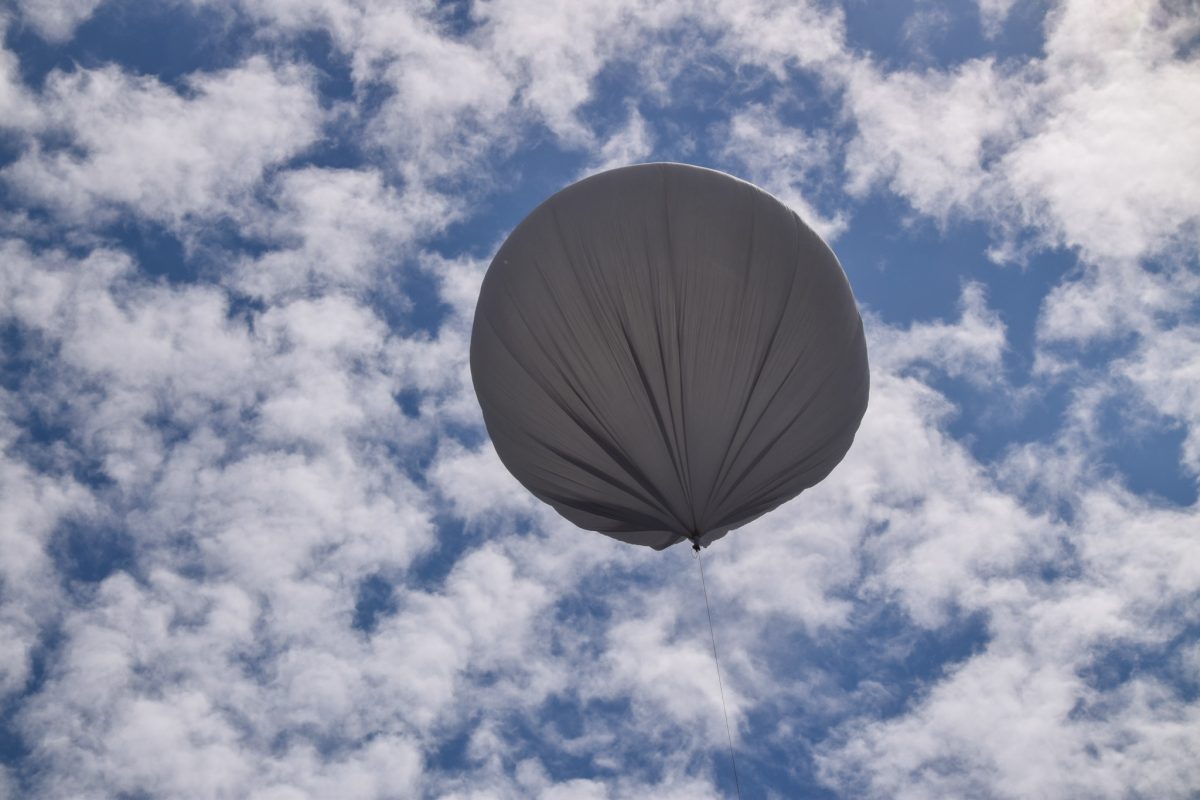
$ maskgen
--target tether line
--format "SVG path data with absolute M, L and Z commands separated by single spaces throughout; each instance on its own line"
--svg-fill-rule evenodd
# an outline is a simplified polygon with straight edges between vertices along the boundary
M 730 756 L 737 793 L 737 797 L 741 800 L 740 783 L 737 770 L 735 753 L 726 703 L 723 691 L 723 684 L 720 672 L 717 645 L 705 580 L 699 544 L 693 540 L 693 548 L 699 568 L 710 631 L 714 661 L 727 732 Z

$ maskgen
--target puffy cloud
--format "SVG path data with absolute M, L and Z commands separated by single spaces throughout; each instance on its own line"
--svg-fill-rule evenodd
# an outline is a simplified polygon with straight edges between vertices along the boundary
M 596 162 L 587 171 L 596 172 L 628 165 L 646 162 L 653 149 L 653 137 L 646 121 L 636 107 L 631 106 L 626 123 L 607 138 L 600 147 Z
M 1188 267 L 1168 262 L 1161 269 L 1149 270 L 1135 263 L 1121 261 L 1103 265 L 1085 265 L 1078 276 L 1057 285 L 1043 299 L 1037 325 L 1037 335 L 1040 342 L 1049 345 L 1063 343 L 1083 345 L 1089 342 L 1109 340 L 1130 332 L 1146 335 L 1157 329 L 1162 322 L 1186 312 L 1200 288 L 1200 279 Z
M 770 110 L 758 104 L 753 104 L 731 116 L 722 151 L 724 158 L 745 166 L 749 179 L 771 192 L 792 209 L 812 228 L 826 240 L 834 240 L 846 228 L 846 218 L 840 213 L 828 218 L 815 209 L 806 197 L 810 186 L 828 181 L 833 165 L 833 148 L 827 136 L 813 135 L 785 124 Z
M 23 21 L 29 24 L 46 40 L 52 42 L 62 42 L 71 38 L 77 26 L 89 18 L 105 0 L 18 0 L 17 5 Z
M 23 86 L 15 54 L 0 59 L 0 107 L 17 139 L 4 175 L 13 209 L 0 255 L 4 358 L 0 606 L 0 680 L 28 754 L 0 776 L 0 790 L 49 797 L 132 794 L 190 797 L 711 797 L 727 795 L 722 711 L 691 553 L 644 553 L 570 527 L 516 484 L 485 440 L 466 357 L 474 305 L 495 232 L 470 229 L 508 200 L 489 191 L 501 162 L 531 146 L 567 154 L 566 173 L 646 158 L 684 126 L 695 146 L 744 170 L 831 236 L 842 232 L 866 191 L 883 187 L 949 228 L 963 217 L 992 223 L 997 254 L 1050 243 L 1075 247 L 1085 263 L 1046 295 L 1036 329 L 1042 359 L 1101 337 L 1135 336 L 1120 358 L 1091 370 L 1041 370 L 1032 382 L 1074 381 L 1060 430 L 985 464 L 949 431 L 958 400 L 943 378 L 960 379 L 1005 405 L 1030 389 L 1004 378 L 1008 318 L 985 276 L 964 284 L 957 310 L 895 327 L 869 316 L 873 400 L 853 451 L 829 480 L 704 553 L 734 733 L 758 773 L 798 781 L 816 753 L 816 779 L 849 796 L 1183 796 L 1195 784 L 1196 701 L 1177 689 L 1195 677 L 1196 510 L 1146 501 L 1097 474 L 1097 409 L 1114 392 L 1135 389 L 1145 407 L 1186 427 L 1184 458 L 1196 469 L 1194 270 L 1170 248 L 1194 235 L 1186 44 L 1194 26 L 1172 10 L 1066 4 L 1049 17 L 1045 55 L 1024 64 L 976 57 L 951 68 L 891 73 L 846 48 L 840 10 L 786 2 L 583 3 L 547 9 L 507 0 L 473 4 L 457 16 L 443 5 L 302 0 L 238 5 L 256 55 L 229 70 L 190 74 L 176 87 L 111 66 L 50 73 L 42 89 Z M 157 280 L 103 231 L 111 223 L 167 225 L 201 269 L 188 281 Z M 312 31 L 326 31 L 354 84 L 346 96 L 326 98 L 304 60 Z M 800 129 L 786 122 L 798 69 L 845 115 Z M 698 123 L 674 88 L 701 76 L 727 97 Z M 642 66 L 606 115 L 595 112 L 607 69 Z M 322 140 L 354 143 L 361 164 L 308 159 Z M 975 637 L 953 655 L 926 644 L 966 629 Z M 983 2 L 980 17 L 994 32 L 1011 4 Z M 404 294 L 408 278 L 432 287 L 436 309 Z M 469 229 L 470 249 L 435 239 L 453 223 Z M 71 562 L 95 551 L 91 574 Z M 102 561 L 112 541 L 127 554 Z
M 33 123 L 38 117 L 38 110 L 33 97 L 21 80 L 19 72 L 19 63 L 15 53 L 0 47 L 0 129 L 21 129 Z M 0 40 L 4 39 L 12 22 L 7 16 L 0 16 Z
M 474 13 L 484 24 L 497 62 L 506 74 L 519 76 L 523 86 L 522 103 L 540 116 L 551 130 L 567 141 L 589 143 L 592 133 L 577 119 L 576 112 L 591 96 L 591 82 L 609 59 L 621 53 L 642 30 L 660 25 L 664 19 L 678 18 L 678 4 L 668 3 L 655 9 L 641 0 L 622 0 L 618 2 L 589 1 L 568 6 L 540 7 L 515 0 L 489 0 L 478 5 Z M 637 17 L 639 24 L 627 24 Z
M 785 77 L 789 68 L 796 67 L 815 70 L 822 74 L 843 69 L 848 59 L 845 49 L 843 13 L 839 7 L 825 7 L 809 2 L 786 2 L 782 0 L 757 0 L 750 2 L 735 0 L 714 0 L 699 5 L 699 16 L 724 35 L 723 45 L 729 47 L 732 62 L 760 65 L 779 78 Z
M 45 688 L 23 711 L 19 728 L 29 741 L 48 741 L 35 757 L 50 769 L 39 791 L 47 796 L 144 791 L 198 797 L 253 791 L 320 794 L 341 783 L 365 797 L 414 785 L 422 757 L 401 733 L 376 737 L 338 758 L 320 755 L 309 727 L 328 713 L 343 723 L 366 675 L 359 663 L 322 656 L 331 648 L 350 655 L 363 648 L 351 625 L 358 581 L 378 571 L 401 570 L 430 545 L 429 503 L 379 448 L 401 420 L 382 357 L 386 331 L 370 312 L 346 299 L 298 300 L 261 313 L 252 327 L 230 316 L 224 293 L 205 286 L 170 287 L 142 282 L 121 255 L 98 251 L 83 262 L 8 245 L 5 318 L 54 342 L 53 366 L 37 373 L 74 433 L 69 443 L 96 458 L 117 488 L 88 491 L 12 462 L 4 473 L 15 504 L 4 599 L 6 628 L 21 622 L 5 689 L 20 689 L 29 670 L 21 662 L 47 625 L 61 624 L 64 635 Z M 95 492 L 134 548 L 133 562 L 98 577 L 93 601 L 75 608 L 58 595 L 53 554 L 45 543 L 65 514 L 92 513 Z M 297 736 L 295 744 L 278 751 L 279 736 Z M 385 784 L 377 766 L 391 761 Z M 93 546 L 85 527 L 79 547 Z
M 825 775 L 849 791 L 869 797 L 934 797 L 962 793 L 1016 798 L 1041 793 L 1063 796 L 1123 797 L 1131 792 L 1167 797 L 1187 797 L 1198 776 L 1185 754 L 1196 746 L 1196 703 L 1183 700 L 1161 674 L 1136 669 L 1114 680 L 1105 660 L 1125 658 L 1130 647 L 1151 665 L 1169 654 L 1175 640 L 1194 622 L 1200 577 L 1189 543 L 1196 511 L 1152 511 L 1139 501 L 1096 489 L 1083 497 L 1071 535 L 1077 558 L 1069 574 L 1045 584 L 1014 576 L 985 579 L 980 588 L 993 636 L 985 651 L 954 669 L 902 715 L 889 719 L 848 722 L 837 745 L 827 747 L 820 760 Z
M 185 94 L 150 77 L 128 75 L 115 66 L 50 74 L 40 98 L 42 134 L 0 177 L 30 202 L 49 206 L 71 222 L 87 225 L 112 221 L 125 210 L 178 229 L 190 219 L 208 219 L 229 212 L 236 199 L 253 189 L 267 168 L 303 151 L 319 134 L 322 116 L 305 69 L 295 66 L 273 67 L 265 58 L 255 56 L 241 66 L 222 72 L 189 76 Z
M 918 322 L 903 331 L 879 325 L 871 350 L 872 362 L 886 370 L 904 371 L 922 363 L 933 365 L 949 375 L 987 383 L 996 381 L 1002 366 L 1002 357 L 1007 346 L 1005 326 L 996 313 L 987 307 L 984 287 L 977 283 L 964 284 L 960 302 L 961 319 L 956 323 L 934 322 Z
M 391 154 L 393 163 L 406 180 L 420 184 L 449 178 L 471 185 L 482 159 L 508 147 L 519 123 L 511 117 L 517 85 L 509 72 L 498 65 L 494 54 L 486 48 L 442 34 L 433 20 L 407 9 L 393 8 L 389 5 L 372 7 L 364 17 L 361 38 L 355 42 L 355 58 L 370 57 L 375 78 L 391 91 L 370 123 L 372 139 L 379 148 Z
M 1194 325 L 1180 325 L 1169 330 L 1157 331 L 1144 339 L 1136 352 L 1119 364 L 1120 371 L 1137 387 L 1145 401 L 1161 414 L 1177 419 L 1185 425 L 1187 431 L 1183 449 L 1183 463 L 1195 474 L 1200 473 L 1200 385 L 1200 330 Z
M 1016 0 L 977 0 L 982 30 L 987 37 L 994 37 L 1000 33 L 1006 20 L 1016 3 Z
M 101 459 L 108 476 L 117 481 L 144 481 L 161 462 L 169 432 L 161 426 L 165 421 L 189 427 L 234 419 L 252 402 L 253 394 L 241 380 L 253 362 L 246 332 L 228 319 L 225 293 L 201 285 L 178 291 L 138 281 L 134 264 L 122 253 L 98 249 L 79 262 L 60 253 L 35 254 L 22 244 L 6 242 L 4 272 L 8 319 L 54 342 L 60 359 L 42 368 L 62 370 L 50 374 L 51 408 L 60 408 L 85 451 Z
M 59 477 L 41 473 L 19 458 L 6 454 L 15 447 L 18 430 L 10 416 L 13 403 L 4 397 L 5 416 L 0 432 L 6 453 L 0 460 L 0 487 L 6 500 L 0 514 L 0 545 L 6 554 L 0 569 L 0 624 L 6 643 L 0 662 L 0 697 L 8 697 L 22 690 L 31 676 L 32 660 L 44 627 L 53 625 L 61 609 L 61 600 L 56 589 L 56 571 L 49 552 L 53 535 L 61 523 L 72 516 L 86 517 L 96 511 L 91 493 L 69 476 Z
M 320 293 L 334 289 L 358 293 L 379 281 L 380 272 L 409 256 L 414 239 L 441 229 L 453 216 L 446 197 L 417 190 L 396 191 L 375 171 L 307 167 L 275 174 L 269 190 L 274 201 L 268 206 L 255 206 L 240 222 L 245 233 L 274 246 L 258 257 L 241 261 L 231 282 L 240 290 L 256 297 L 271 298 Z
M 890 189 L 908 200 L 916 210 L 942 220 L 954 212 L 976 214 L 991 210 L 989 199 L 991 181 L 985 163 L 1017 127 L 1017 113 L 1025 98 L 1000 72 L 996 64 L 987 58 L 967 62 L 951 72 L 898 72 L 884 75 L 868 63 L 855 65 L 846 78 L 846 106 L 859 130 L 847 148 L 846 163 L 850 192 L 861 194 L 878 182 L 886 182 Z
M 1133 9 L 1124 3 L 1068 3 L 1048 33 L 1041 91 L 1046 93 L 1030 135 L 1020 138 L 996 166 L 1022 210 L 1023 220 L 1046 228 L 1056 240 L 1081 249 L 1087 259 L 1100 261 L 1132 259 L 1150 255 L 1174 243 L 1175 237 L 1195 241 L 1200 188 L 1200 147 L 1186 132 L 1200 123 L 1198 108 L 1200 63 L 1174 58 L 1178 44 L 1196 32 L 1196 21 L 1147 3 Z
M 1193 241 L 1196 233 L 1200 166 L 1200 148 L 1186 132 L 1196 127 L 1197 62 L 1176 55 L 1196 30 L 1195 16 L 1159 3 L 1065 2 L 1047 21 L 1045 58 L 1021 65 L 977 58 L 948 71 L 882 73 L 870 64 L 856 64 L 846 76 L 847 108 L 859 129 L 846 154 L 850 190 L 857 193 L 884 182 L 921 212 L 944 220 L 950 213 L 985 219 L 999 230 L 1028 229 L 1052 243 L 1075 248 L 1090 262 L 1127 261 L 1153 255 L 1176 243 Z M 993 251 L 1001 258 L 1009 251 L 1003 244 Z

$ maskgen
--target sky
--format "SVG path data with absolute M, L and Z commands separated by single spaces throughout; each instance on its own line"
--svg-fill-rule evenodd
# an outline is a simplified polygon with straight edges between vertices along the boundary
M 0 798 L 543 798 L 725 798 L 736 792 L 696 564 L 685 544 L 657 553 L 574 528 L 524 491 L 500 464 L 485 433 L 466 362 L 473 309 L 488 261 L 511 228 L 553 191 L 608 166 L 678 160 L 727 171 L 773 192 L 827 239 L 843 263 L 865 318 L 872 378 L 871 403 L 848 458 L 822 483 L 703 553 L 742 796 L 774 798 L 1195 798 L 1200 776 L 1200 7 L 1188 0 L 894 0 L 637 0 L 386 2 L 379 0 L 9 0 L 0 9 Z

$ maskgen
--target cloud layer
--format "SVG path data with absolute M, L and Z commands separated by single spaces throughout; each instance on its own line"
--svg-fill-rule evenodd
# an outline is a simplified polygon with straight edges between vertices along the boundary
M 538 5 L 511 0 L 456 4 L 246 0 L 171 8 L 197 28 L 196 54 L 229 36 L 225 60 L 175 73 L 93 56 L 111 6 L 93 2 L 20 3 L 0 21 L 0 328 L 4 359 L 0 399 L 0 797 L 693 798 L 729 796 L 731 784 L 719 698 L 691 552 L 645 553 L 569 527 L 507 476 L 486 439 L 466 364 L 477 286 L 502 235 L 546 194 L 585 173 L 640 160 L 694 160 L 747 176 L 786 201 L 848 254 L 887 227 L 874 263 L 845 263 L 865 308 L 873 373 L 871 405 L 851 454 L 825 483 L 704 552 L 741 778 L 750 795 L 891 797 L 1187 797 L 1199 783 L 1200 580 L 1198 304 L 1200 26 L 1183 4 L 1067 1 L 1049 8 L 985 1 L 966 15 L 980 52 L 941 56 L 934 25 L 924 50 L 879 52 L 853 5 L 696 0 Z M 932 314 L 938 250 L 961 235 L 974 249 Z M 1133 456 L 1142 440 L 1174 448 L 1164 460 Z

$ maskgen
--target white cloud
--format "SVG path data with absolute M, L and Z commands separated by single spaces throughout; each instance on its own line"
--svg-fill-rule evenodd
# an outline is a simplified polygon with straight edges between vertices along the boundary
M 1197 745 L 1194 723 L 1200 710 L 1154 676 L 1136 673 L 1111 689 L 1089 682 L 1088 674 L 1111 650 L 1132 645 L 1161 649 L 1195 621 L 1195 593 L 1200 587 L 1200 563 L 1189 553 L 1196 512 L 1154 511 L 1130 498 L 1095 489 L 1084 497 L 1070 535 L 1078 554 L 1078 571 L 1046 584 L 997 573 L 983 578 L 977 599 L 964 598 L 989 613 L 992 638 L 984 652 L 962 663 L 903 714 L 888 720 L 852 722 L 845 728 L 843 742 L 827 749 L 821 761 L 826 776 L 866 797 L 929 797 L 983 792 L 1000 797 L 1024 797 L 1040 793 L 1055 796 L 1123 797 L 1131 792 L 1162 797 L 1185 797 L 1198 777 L 1186 754 Z
M 976 0 L 979 11 L 981 27 L 986 37 L 995 38 L 1001 31 L 1017 0 Z
M 1002 373 L 1002 358 L 1007 346 L 1005 326 L 996 313 L 988 308 L 984 288 L 980 283 L 967 283 L 963 287 L 960 303 L 961 319 L 955 323 L 935 322 L 916 322 L 903 331 L 878 324 L 870 352 L 872 363 L 886 371 L 904 372 L 921 364 L 933 365 L 949 375 L 985 384 L 995 382 Z
M 222 72 L 190 76 L 186 95 L 151 78 L 127 74 L 114 67 L 51 73 L 39 99 L 43 114 L 42 135 L 17 161 L 0 172 L 2 179 L 32 203 L 48 205 L 71 222 L 89 224 L 113 219 L 124 210 L 179 229 L 191 218 L 210 218 L 230 211 L 232 203 L 257 185 L 265 169 L 303 151 L 317 139 L 322 117 L 306 70 L 294 66 L 276 67 L 256 56 L 239 67 Z M 59 136 L 68 139 L 69 147 L 51 146 Z
M 833 72 L 842 69 L 847 58 L 845 47 L 843 13 L 839 7 L 824 6 L 808 2 L 789 2 L 785 0 L 713 0 L 699 3 L 698 18 L 705 24 L 710 24 L 725 37 L 723 45 L 729 48 L 734 62 L 760 65 L 779 78 L 784 78 L 791 67 L 814 69 L 820 73 Z
M 677 637 L 680 613 L 667 598 L 648 593 L 647 605 L 655 611 L 615 623 L 608 631 L 602 685 L 592 690 L 606 692 L 615 697 L 631 696 L 634 727 L 652 731 L 668 720 L 701 741 L 720 742 L 725 734 L 721 699 L 708 643 L 693 630 L 685 637 Z M 732 680 L 723 689 L 736 742 L 742 697 Z
M 819 635 L 827 629 L 845 627 L 852 609 L 851 595 L 859 574 L 860 520 L 851 513 L 853 509 L 841 493 L 816 489 L 738 532 L 737 547 L 724 552 L 713 552 L 709 560 L 710 591 L 719 609 L 729 603 L 743 607 L 748 618 L 758 620 L 779 616 L 802 626 L 811 635 Z M 748 636 L 729 652 L 754 645 Z
M 77 26 L 89 18 L 105 0 L 18 0 L 17 5 L 23 20 L 34 28 L 41 37 L 52 43 L 60 43 L 71 39 Z
M 840 212 L 829 218 L 818 211 L 807 198 L 810 188 L 820 187 L 827 181 L 833 166 L 832 147 L 827 136 L 811 134 L 783 123 L 774 112 L 759 104 L 752 104 L 732 115 L 723 138 L 722 154 L 725 159 L 744 165 L 748 179 L 763 187 L 791 208 L 824 239 L 832 241 L 846 229 L 846 219 Z
M 379 281 L 381 270 L 396 269 L 409 253 L 413 240 L 443 227 L 452 216 L 447 197 L 415 190 L 398 191 L 387 185 L 378 171 L 307 168 L 278 173 L 268 187 L 274 201 L 268 206 L 251 207 L 251 215 L 239 221 L 246 233 L 276 246 L 257 258 L 244 260 L 237 268 L 231 282 L 244 292 L 257 297 L 274 298 L 340 289 L 359 293 Z
M 1200 474 L 1200 328 L 1194 325 L 1181 325 L 1168 330 L 1158 331 L 1143 339 L 1137 351 L 1118 365 L 1119 370 L 1138 388 L 1146 402 L 1162 414 L 1177 419 L 1185 426 L 1186 434 L 1182 455 L 1184 464 L 1194 474 Z
M 38 117 L 38 109 L 31 94 L 22 82 L 19 72 L 19 62 L 17 56 L 7 49 L 0 47 L 0 129 L 21 129 L 32 124 Z M 0 41 L 4 40 L 12 23 L 11 18 L 0 14 Z
M 1148 4 L 1137 12 L 1124 3 L 1088 4 L 1069 4 L 1048 38 L 1043 89 L 1049 94 L 1030 135 L 1017 142 L 996 167 L 1022 209 L 1023 220 L 1035 227 L 1045 226 L 1059 242 L 1080 248 L 1088 259 L 1102 261 L 1140 258 L 1166 247 L 1178 237 L 1194 242 L 1200 220 L 1200 145 L 1187 132 L 1200 125 L 1200 63 L 1173 59 L 1174 29 L 1156 30 L 1154 7 Z M 1075 43 L 1086 37 L 1086 49 Z
M 6 498 L 0 513 L 0 547 L 6 555 L 0 563 L 0 631 L 6 643 L 0 658 L 0 698 L 22 691 L 31 675 L 32 657 L 43 628 L 53 624 L 61 608 L 56 583 L 56 571 L 48 552 L 52 536 L 63 520 L 71 516 L 86 517 L 96 509 L 88 490 L 69 477 L 57 477 L 40 473 L 19 459 L 6 454 L 0 457 L 0 493 Z M 0 439 L 6 451 L 13 448 L 18 429 L 9 417 L 11 402 L 4 396 L 0 424 Z
M 1021 657 L 977 657 L 937 688 L 918 712 L 890 724 L 875 724 L 856 732 L 855 742 L 823 763 L 827 775 L 864 797 L 929 798 L 981 794 L 1009 799 L 1037 795 L 1055 796 L 1124 797 L 1131 791 L 1159 797 L 1185 797 L 1197 778 L 1186 754 L 1198 743 L 1192 732 L 1198 716 L 1194 707 L 1180 706 L 1156 684 L 1140 681 L 1111 694 L 1101 720 L 1090 720 L 1086 711 L 1073 721 L 1076 705 L 1090 694 L 1075 673 L 1031 665 Z
M 430 471 L 430 477 L 451 503 L 457 515 L 471 522 L 492 517 L 502 517 L 507 514 L 530 514 L 536 511 L 536 501 L 503 467 L 493 447 L 487 444 L 475 451 L 468 451 L 459 444 L 444 445 Z
M 4 395 L 2 563 L 0 690 L 21 691 L 35 647 L 49 646 L 44 686 L 21 702 L 14 726 L 32 750 L 21 778 L 41 797 L 146 793 L 185 797 L 723 797 L 712 765 L 727 758 L 709 642 L 690 552 L 646 553 L 570 527 L 518 486 L 484 441 L 467 362 L 471 317 L 487 258 L 422 250 L 494 179 L 491 165 L 545 125 L 556 144 L 596 166 L 642 159 L 661 142 L 641 110 L 671 117 L 671 80 L 696 68 L 762 83 L 765 100 L 726 108 L 698 136 L 721 136 L 726 156 L 834 236 L 854 198 L 827 200 L 841 153 L 855 193 L 886 185 L 936 220 L 995 219 L 1002 240 L 1021 226 L 1094 260 L 1046 299 L 1037 335 L 1045 349 L 1134 330 L 1143 336 L 1113 368 L 1154 410 L 1187 426 L 1185 456 L 1195 469 L 1195 336 L 1187 267 L 1148 273 L 1136 261 L 1189 238 L 1195 216 L 1184 124 L 1192 65 L 1173 57 L 1189 26 L 1160 13 L 1067 5 L 1052 18 L 1045 58 L 1023 68 L 977 58 L 949 71 L 889 73 L 846 52 L 840 11 L 787 2 L 597 3 L 542 9 L 506 0 L 473 5 L 464 31 L 452 31 L 434 6 L 306 1 L 241 6 L 277 60 L 297 31 L 326 28 L 352 69 L 354 96 L 323 112 L 310 69 L 255 57 L 228 71 L 192 75 L 180 90 L 112 68 L 52 73 L 40 94 L 20 86 L 15 58 L 0 61 L 0 105 L 30 142 L 4 174 L 10 186 L 82 231 L 117 220 L 164 223 L 215 262 L 191 284 L 154 281 L 113 247 L 61 252 L 6 241 L 0 253 L 0 317 L 41 342 L 28 385 Z M 1113 650 L 1132 647 L 1187 669 L 1195 653 L 1170 650 L 1197 615 L 1196 511 L 1139 500 L 1092 470 L 1095 411 L 1115 386 L 1085 374 L 1058 438 L 1015 449 L 993 469 L 947 432 L 954 400 L 930 386 L 943 375 L 969 379 L 1007 403 L 1015 390 L 1002 378 L 1007 329 L 980 284 L 965 283 L 957 316 L 893 328 L 869 317 L 873 400 L 851 454 L 826 482 L 705 552 L 735 737 L 760 735 L 800 762 L 824 721 L 838 728 L 819 750 L 821 775 L 848 796 L 1180 795 L 1195 784 L 1196 708 L 1151 667 L 1109 687 L 1091 677 Z M 850 657 L 900 669 L 901 650 L 976 618 L 984 641 L 942 672 L 843 686 L 826 662 L 844 642 L 877 636 Z M 71 515 L 114 521 L 135 547 L 132 563 L 97 582 L 65 584 L 48 545 Z M 847 150 L 837 126 L 799 130 L 784 123 L 782 92 L 795 69 L 812 71 L 858 128 Z M 399 270 L 433 281 L 449 310 L 429 329 L 405 335 L 380 314 L 411 311 L 395 293 Z M 600 136 L 586 111 L 606 67 L 631 61 L 645 68 L 625 97 L 626 123 Z M 323 136 L 352 136 L 374 162 L 350 168 L 290 164 Z M 34 406 L 53 414 L 65 441 L 30 448 L 18 428 Z M 358 630 L 361 582 L 376 575 L 391 588 L 372 624 Z M 1105 192 L 1079 197 L 1091 155 L 1064 164 L 1081 142 L 1105 159 Z M 206 237 L 222 217 L 262 250 L 232 255 Z M 863 624 L 886 608 L 900 617 L 896 635 Z M 85 486 L 68 469 L 85 459 L 105 479 Z M 1160 130 L 1163 145 L 1127 155 L 1126 144 Z M 988 2 L 983 21 L 1003 19 L 1007 4 Z M 1117 99 L 1129 113 L 1111 121 L 1103 105 Z M 415 394 L 416 415 L 403 413 L 397 394 Z M 680 34 L 689 53 L 656 38 Z M 254 299 L 234 309 L 230 290 Z
M 503 72 L 518 79 L 523 86 L 521 102 L 540 116 L 549 128 L 566 141 L 581 144 L 591 142 L 591 132 L 576 118 L 576 111 L 591 97 L 591 82 L 609 58 L 621 52 L 643 28 L 652 26 L 664 16 L 676 13 L 674 3 L 649 14 L 650 6 L 640 0 L 596 1 L 540 7 L 517 0 L 488 0 L 476 5 L 475 14 L 486 26 L 489 47 Z M 640 17 L 640 24 L 628 24 L 636 16 Z
M 628 118 L 625 125 L 613 132 L 601 145 L 595 161 L 585 172 L 589 174 L 627 165 L 646 162 L 653 151 L 654 141 L 646 121 L 637 108 L 631 105 Z
M 905 361 L 887 362 L 888 349 L 903 355 L 911 342 L 929 341 L 931 363 L 952 375 L 959 367 L 959 352 L 943 343 L 977 339 L 978 322 L 968 310 L 957 326 L 915 325 L 904 334 L 873 325 L 871 340 L 888 342 L 873 373 L 872 401 L 851 454 L 829 481 L 844 494 L 834 507 L 855 515 L 860 536 L 869 530 L 878 531 L 863 541 L 865 554 L 878 572 L 867 579 L 868 588 L 899 599 L 918 623 L 931 626 L 941 624 L 946 614 L 965 603 L 980 572 L 1013 571 L 1038 555 L 1048 524 L 1030 515 L 1017 500 L 992 485 L 989 475 L 964 447 L 940 429 L 953 409 L 946 398 L 906 372 Z M 939 351 L 952 354 L 938 365 Z
M 980 59 L 966 62 L 952 72 L 899 73 L 883 74 L 867 62 L 855 66 L 846 77 L 846 106 L 859 130 L 847 148 L 846 165 L 851 193 L 861 194 L 882 181 L 919 211 L 942 221 L 955 212 L 975 213 L 981 204 L 990 211 L 988 173 L 984 161 L 1013 133 L 1024 97 L 1010 82 L 1005 80 L 992 60 Z
M 436 337 L 419 334 L 404 338 L 394 338 L 390 341 L 387 356 L 403 383 L 420 394 L 420 411 L 426 422 L 435 426 L 458 425 L 477 429 L 482 426 L 482 416 L 475 398 L 469 370 L 468 347 L 475 305 L 487 263 L 467 257 L 450 259 L 424 252 L 420 258 L 420 270 L 437 282 L 440 297 L 449 307 L 449 313 L 442 319 Z
M 1200 291 L 1200 278 L 1189 269 L 1167 262 L 1162 269 L 1152 271 L 1134 263 L 1120 261 L 1103 265 L 1085 265 L 1078 276 L 1058 284 L 1043 299 L 1037 325 L 1038 340 L 1045 344 L 1067 343 L 1082 344 L 1092 341 L 1103 341 L 1131 332 L 1148 335 L 1159 326 L 1159 319 L 1184 313 Z
M 851 191 L 860 193 L 881 182 L 905 198 L 920 212 L 942 220 L 953 214 L 986 220 L 1002 232 L 1015 227 L 1032 231 L 1051 243 L 1077 248 L 1089 262 L 1127 261 L 1152 255 L 1170 246 L 1192 242 L 1200 228 L 1200 145 L 1187 133 L 1200 125 L 1198 63 L 1175 56 L 1196 29 L 1195 17 L 1151 3 L 1116 2 L 1066 2 L 1047 22 L 1045 57 L 1022 67 L 977 58 L 949 71 L 880 73 L 876 67 L 861 63 L 847 73 L 847 108 L 860 130 L 846 152 Z
M 252 365 L 251 345 L 243 329 L 226 319 L 227 305 L 223 292 L 202 285 L 177 291 L 137 282 L 134 264 L 121 253 L 99 250 L 78 262 L 55 252 L 37 257 L 21 245 L 6 243 L 3 276 L 12 320 L 49 338 L 59 346 L 61 377 L 54 389 L 63 394 L 52 399 L 68 408 L 77 437 L 103 461 L 107 474 L 116 481 L 144 481 L 164 456 L 163 430 L 152 420 L 163 410 L 163 418 L 188 426 L 237 417 L 253 400 L 252 390 L 242 379 Z
M 355 43 L 356 53 L 374 57 L 378 78 L 393 92 L 370 122 L 374 144 L 392 155 L 393 163 L 406 180 L 420 184 L 450 177 L 468 182 L 479 179 L 480 160 L 509 143 L 517 123 L 510 116 L 517 87 L 510 73 L 499 66 L 493 53 L 474 44 L 441 35 L 434 23 L 407 10 L 394 9 L 389 6 L 377 6 L 364 18 L 361 39 Z
M 1135 497 L 1097 474 L 1098 447 L 1095 408 L 1114 388 L 1101 381 L 1079 389 L 1054 446 L 1028 445 L 1011 452 L 1008 472 L 981 471 L 956 445 L 894 413 L 897 397 L 929 395 L 928 389 L 875 372 L 872 402 L 858 440 L 874 442 L 865 451 L 857 446 L 819 494 L 847 482 L 857 487 L 883 484 L 887 493 L 869 498 L 872 517 L 883 522 L 881 532 L 863 542 L 871 565 L 863 589 L 898 597 L 918 624 L 939 626 L 945 613 L 986 615 L 987 645 L 933 680 L 897 714 L 878 719 L 869 713 L 847 720 L 820 749 L 818 764 L 821 776 L 846 794 L 867 797 L 935 798 L 950 795 L 1123 797 L 1130 793 L 1185 798 L 1198 777 L 1187 755 L 1198 744 L 1194 726 L 1200 706 L 1180 695 L 1170 676 L 1174 645 L 1200 615 L 1200 564 L 1193 552 L 1198 508 L 1165 507 Z M 1188 373 L 1171 367 L 1187 350 L 1175 341 L 1156 354 L 1148 343 L 1114 366 L 1124 377 L 1173 385 L 1173 391 L 1156 393 L 1170 413 L 1190 389 Z M 863 476 L 862 461 L 888 455 L 916 460 L 879 473 L 874 482 Z M 1111 659 L 1136 659 L 1127 678 L 1105 672 Z M 901 494 L 899 476 L 914 473 L 910 495 Z M 945 442 L 939 452 L 916 444 L 918 437 Z M 908 334 L 918 341 L 926 335 L 918 324 Z M 1033 513 L 1017 497 L 1049 512 Z M 887 447 L 883 437 L 906 442 L 898 447 Z

